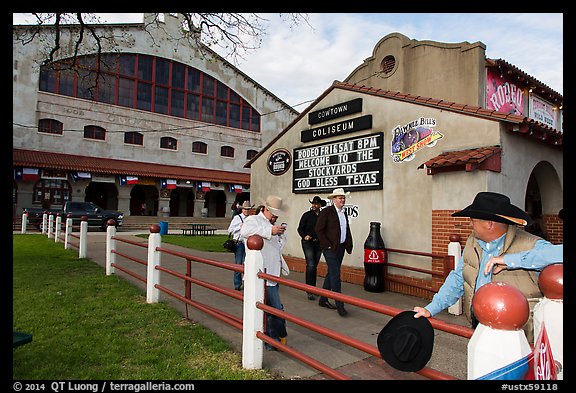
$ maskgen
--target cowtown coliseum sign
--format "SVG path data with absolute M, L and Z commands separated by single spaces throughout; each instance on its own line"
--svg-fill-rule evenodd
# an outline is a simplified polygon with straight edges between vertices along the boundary
M 294 149 L 293 180 L 293 193 L 328 192 L 337 187 L 344 187 L 350 191 L 383 189 L 382 177 L 383 159 L 383 132 L 350 138 L 329 143 L 302 148 Z
M 308 142 L 368 129 L 372 128 L 372 114 L 358 117 L 313 128 L 301 131 L 301 142 Z M 345 116 L 362 111 L 362 99 L 358 98 L 345 102 L 312 112 L 308 115 L 308 122 L 310 125 Z

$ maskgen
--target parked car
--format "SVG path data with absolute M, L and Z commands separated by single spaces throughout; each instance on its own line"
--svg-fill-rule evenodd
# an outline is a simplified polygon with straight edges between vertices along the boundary
M 64 223 L 69 214 L 73 221 L 73 225 L 79 225 L 83 216 L 88 217 L 88 227 L 99 227 L 104 232 L 108 226 L 108 220 L 113 219 L 116 227 L 123 226 L 124 213 L 112 210 L 106 210 L 97 205 L 92 202 L 69 202 L 65 203 L 64 208 L 62 209 L 23 208 L 23 212 L 27 212 L 29 223 L 39 228 L 42 223 L 43 215 L 45 211 L 49 214 L 60 214 Z

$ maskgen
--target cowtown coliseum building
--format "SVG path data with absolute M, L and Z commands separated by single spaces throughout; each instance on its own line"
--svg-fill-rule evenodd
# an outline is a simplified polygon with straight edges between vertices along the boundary
M 302 113 L 250 161 L 252 201 L 275 193 L 288 204 L 288 243 L 283 251 L 291 268 L 297 271 L 305 271 L 303 253 L 296 229 L 301 215 L 307 210 L 314 195 L 326 198 L 334 188 L 342 187 L 351 194 L 346 203 L 355 247 L 351 255 L 346 254 L 343 262 L 342 280 L 355 283 L 363 283 L 364 244 L 372 221 L 379 222 L 386 247 L 391 249 L 446 254 L 451 235 L 459 235 L 462 247 L 471 231 L 468 219 L 451 217 L 452 213 L 468 206 L 479 191 L 492 191 L 508 195 L 513 203 L 529 212 L 541 225 L 547 239 L 554 243 L 563 243 L 563 224 L 558 214 L 563 207 L 563 157 L 562 96 L 538 80 L 505 61 L 485 58 L 485 44 L 478 42 L 446 43 L 413 40 L 399 33 L 391 33 L 380 40 L 369 57 L 342 82 L 336 81 Z M 427 298 L 442 284 L 444 277 L 390 266 L 387 271 L 386 289 Z M 443 273 L 442 259 L 388 252 L 388 261 L 401 266 L 409 266 Z M 325 274 L 325 265 L 322 261 L 318 273 Z
M 341 82 L 335 82 L 300 115 L 244 73 L 206 48 L 202 52 L 178 39 L 182 19 L 172 14 L 144 14 L 144 23 L 93 25 L 98 31 L 116 38 L 103 41 L 102 83 L 95 89 L 90 88 L 95 66 L 95 47 L 89 36 L 79 50 L 78 65 L 75 71 L 66 66 L 74 51 L 73 26 L 64 26 L 60 49 L 51 63 L 41 66 L 45 54 L 55 34 L 48 26 L 39 28 L 45 39 L 22 44 L 31 27 L 13 25 L 13 201 L 15 213 L 28 206 L 60 206 L 67 200 L 95 202 L 105 208 L 122 210 L 127 214 L 227 217 L 234 201 L 250 199 L 253 204 L 270 193 L 279 195 L 289 204 L 289 241 L 284 251 L 291 269 L 303 271 L 305 265 L 296 226 L 314 194 L 325 198 L 336 187 L 352 192 L 347 204 L 355 245 L 353 253 L 344 257 L 343 281 L 361 283 L 363 279 L 363 244 L 372 221 L 380 222 L 383 239 L 388 248 L 445 254 L 450 235 L 459 234 L 463 245 L 470 231 L 468 220 L 449 216 L 469 204 L 478 191 L 501 191 L 541 222 L 549 241 L 563 243 L 563 225 L 557 214 L 563 206 L 563 160 L 562 95 L 503 59 L 486 59 L 484 43 L 446 43 L 412 40 L 398 32 L 387 35 L 377 43 L 371 55 Z M 386 288 L 428 298 L 441 283 L 442 277 L 389 267 Z M 440 260 L 389 253 L 389 262 L 441 272 Z
M 78 51 L 76 67 L 71 67 L 79 25 L 60 25 L 60 48 L 49 63 L 42 65 L 55 41 L 54 29 L 49 26 L 13 25 L 13 212 L 19 215 L 24 207 L 60 207 L 67 201 L 92 201 L 106 209 L 117 209 L 129 215 L 196 217 L 230 217 L 233 202 L 250 199 L 250 171 L 244 165 L 297 116 L 297 112 L 247 75 L 206 47 L 201 50 L 181 37 L 182 14 L 144 14 L 143 23 L 90 25 L 102 39 L 101 60 L 97 61 L 97 45 L 87 30 Z M 95 83 L 99 63 L 101 79 Z M 29 41 L 32 34 L 37 34 L 37 39 Z

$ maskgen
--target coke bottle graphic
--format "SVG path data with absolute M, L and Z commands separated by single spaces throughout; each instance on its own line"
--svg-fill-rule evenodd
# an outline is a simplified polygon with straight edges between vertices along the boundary
M 380 231 L 380 222 L 370 222 L 370 232 L 364 244 L 364 268 L 365 272 L 364 287 L 365 290 L 371 292 L 383 292 L 385 288 L 384 277 L 384 269 L 386 261 L 386 255 L 385 246 Z

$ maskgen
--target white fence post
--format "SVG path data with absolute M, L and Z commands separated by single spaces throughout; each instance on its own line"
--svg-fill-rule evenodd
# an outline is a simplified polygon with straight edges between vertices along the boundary
M 61 222 L 62 218 L 59 213 L 57 215 L 55 223 L 55 232 L 54 239 L 57 244 L 60 240 L 59 238 L 61 230 Z
M 24 212 L 22 215 L 21 232 L 23 234 L 27 233 L 26 232 L 27 226 L 27 216 L 28 218 L 27 212 Z
M 47 225 L 48 215 L 45 211 L 42 216 L 41 232 L 42 234 L 46 234 L 47 232 Z
M 462 249 L 461 251 L 460 236 L 458 235 L 450 235 L 450 242 L 448 246 L 448 255 L 454 257 L 454 270 L 459 266 L 460 260 Z M 462 297 L 457 302 L 448 308 L 448 312 L 453 315 L 462 315 Z
M 115 273 L 115 268 L 111 265 L 116 262 L 116 254 L 112 251 L 116 251 L 116 240 L 112 238 L 116 235 L 116 229 L 115 225 L 108 225 L 107 229 L 106 242 L 106 275 L 110 275 Z
M 154 286 L 159 283 L 159 279 L 160 277 L 159 272 L 155 267 L 160 265 L 160 252 L 156 251 L 156 247 L 160 247 L 161 243 L 160 226 L 157 224 L 153 224 L 150 228 L 150 234 L 148 240 L 147 278 L 147 303 L 157 303 L 159 300 L 159 290 Z
M 564 326 L 563 321 L 563 264 L 552 264 L 544 268 L 541 272 L 539 278 L 539 286 L 543 293 L 544 297 L 535 305 L 533 315 L 534 345 L 535 347 L 542 330 L 545 326 L 547 336 L 549 341 L 549 349 L 551 350 L 554 361 L 558 363 L 561 367 L 557 372 L 557 380 L 563 380 L 563 330 Z M 541 367 L 542 370 L 546 370 L 546 367 Z M 555 365 L 549 365 L 549 367 L 555 367 Z
M 69 214 L 66 219 L 65 230 L 65 236 L 64 247 L 65 249 L 69 249 L 71 247 L 70 244 L 69 239 L 70 241 L 70 235 L 72 232 L 72 219 Z
M 528 322 L 530 311 L 528 301 L 523 294 L 514 286 L 500 282 L 491 282 L 478 289 L 474 295 L 472 305 L 479 323 L 468 343 L 467 379 L 471 380 L 480 379 L 524 379 L 529 369 L 529 356 L 533 353 L 522 327 Z
M 47 236 L 50 240 L 52 237 L 52 232 L 54 221 L 54 215 L 49 213 L 48 220 Z
M 263 341 L 256 337 L 256 333 L 262 330 L 264 318 L 264 312 L 255 306 L 257 302 L 264 303 L 264 289 L 265 281 L 257 277 L 258 272 L 263 272 L 263 260 L 261 250 L 251 249 L 247 243 L 244 267 L 244 288 L 243 321 L 242 367 L 246 369 L 261 369 L 263 357 Z
M 79 258 L 86 258 L 87 256 L 87 236 L 88 224 L 86 215 L 81 217 L 80 231 L 79 252 Z

